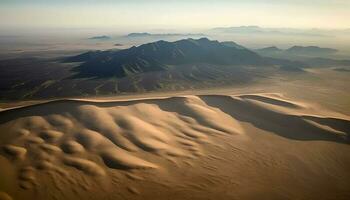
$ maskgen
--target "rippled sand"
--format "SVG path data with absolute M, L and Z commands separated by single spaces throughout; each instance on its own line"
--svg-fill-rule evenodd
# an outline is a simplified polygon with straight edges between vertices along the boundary
M 350 117 L 308 103 L 291 101 L 280 94 L 251 94 L 247 95 L 205 95 L 119 101 L 61 100 L 0 111 L 0 178 L 0 199 L 168 199 L 348 199 L 350 192 L 350 150 L 349 145 Z

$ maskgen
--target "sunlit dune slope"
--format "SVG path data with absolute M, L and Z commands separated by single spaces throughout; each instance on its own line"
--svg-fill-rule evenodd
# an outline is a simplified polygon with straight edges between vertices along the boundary
M 206 187 L 206 181 L 197 180 L 198 176 L 205 175 L 214 188 L 220 186 L 220 181 L 229 181 L 232 177 L 239 178 L 237 169 L 242 168 L 238 163 L 245 163 L 251 154 L 246 154 L 247 158 L 240 157 L 233 162 L 224 161 L 238 152 L 224 151 L 228 146 L 237 145 L 236 150 L 240 150 L 250 147 L 255 153 L 251 159 L 256 160 L 256 164 L 249 164 L 248 168 L 256 169 L 256 177 L 262 177 L 264 169 L 259 173 L 259 162 L 270 162 L 255 151 L 267 151 L 263 145 L 257 143 L 254 139 L 270 140 L 270 144 L 285 150 L 283 144 L 302 145 L 306 142 L 324 142 L 334 148 L 339 147 L 341 153 L 333 160 L 327 160 L 341 171 L 349 166 L 349 160 L 339 161 L 340 157 L 349 158 L 349 149 L 350 117 L 318 108 L 306 103 L 296 102 L 285 99 L 281 94 L 250 94 L 248 95 L 228 96 L 218 95 L 186 96 L 144 100 L 99 102 L 84 100 L 59 100 L 0 112 L 1 172 L 6 179 L 6 183 L 1 182 L 0 187 L 5 198 L 25 199 L 73 199 L 78 197 L 88 199 L 113 198 L 113 191 L 124 197 L 130 195 L 128 198 L 152 198 L 152 191 L 159 191 L 158 186 L 166 187 L 166 191 L 179 185 L 185 190 L 195 186 L 195 197 L 181 192 L 175 194 L 182 198 L 200 197 L 206 193 L 196 189 Z M 193 185 L 187 185 L 178 177 L 189 168 L 198 169 L 193 175 Z M 319 161 L 313 162 L 301 159 L 304 164 L 294 170 L 300 170 L 318 165 L 328 159 L 327 155 L 322 155 Z M 124 180 L 125 176 L 129 180 L 148 181 L 159 185 L 154 187 L 134 184 Z M 236 195 L 241 198 L 248 198 L 248 193 L 241 189 L 241 193 L 221 194 L 217 198 L 226 198 Z M 311 191 L 301 188 L 297 197 Z M 290 154 L 298 154 L 300 150 L 290 149 Z M 203 169 L 200 163 L 211 159 Z M 280 162 L 290 162 L 289 157 L 284 157 Z M 271 174 L 271 186 L 277 183 Z M 345 194 L 347 189 L 334 188 Z M 235 164 L 231 172 L 225 168 Z M 160 198 L 165 194 L 160 193 L 153 197 Z M 272 166 L 266 165 L 281 170 L 283 166 Z M 272 192 L 270 197 L 276 197 L 277 193 Z M 52 192 L 43 192 L 43 187 Z M 142 197 L 143 190 L 148 190 Z M 232 188 L 240 188 L 239 184 Z M 344 181 L 343 186 L 349 185 Z

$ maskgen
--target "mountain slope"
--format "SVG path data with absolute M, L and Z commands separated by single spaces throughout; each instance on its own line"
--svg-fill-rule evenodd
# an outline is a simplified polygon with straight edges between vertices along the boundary
M 145 44 L 140 46 L 114 52 L 108 51 L 101 51 L 94 53 L 87 53 L 72 57 L 67 59 L 71 61 L 77 60 L 84 63 L 75 69 L 79 76 L 88 77 L 124 77 L 131 74 L 153 71 L 158 71 L 165 70 L 174 66 L 178 65 L 199 64 L 197 63 L 220 65 L 262 65 L 266 64 L 264 59 L 254 52 L 236 46 L 209 40 L 206 38 L 202 38 L 197 40 L 193 39 L 186 39 L 173 42 L 159 41 L 152 43 Z
M 220 43 L 222 44 L 229 47 L 234 47 L 240 49 L 248 49 L 246 48 L 245 47 L 238 44 L 232 41 L 225 41 Z

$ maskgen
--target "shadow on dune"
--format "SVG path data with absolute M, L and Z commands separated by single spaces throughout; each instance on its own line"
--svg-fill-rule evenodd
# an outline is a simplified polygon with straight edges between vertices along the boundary
M 200 98 L 210 106 L 215 107 L 230 115 L 237 120 L 250 123 L 256 127 L 276 134 L 283 137 L 296 140 L 319 140 L 330 141 L 349 144 L 350 121 L 332 118 L 324 118 L 312 116 L 299 116 L 280 113 L 267 109 L 263 108 L 247 102 L 227 96 L 200 96 Z M 323 125 L 329 126 L 333 129 L 346 133 L 345 135 L 339 135 L 331 131 L 323 129 L 308 123 L 305 119 L 311 120 Z
M 0 112 L 0 124 L 3 124 L 16 119 L 24 117 L 35 116 L 43 116 L 53 114 L 60 114 L 71 111 L 76 107 L 85 103 L 77 101 L 71 100 L 58 100 L 56 101 L 52 101 L 44 103 L 22 107 L 20 108 L 16 108 Z
M 305 119 L 307 119 L 318 123 L 324 125 L 331 127 L 334 129 L 344 132 L 348 134 L 350 133 L 350 122 L 346 120 L 342 119 L 332 118 L 323 118 L 312 116 L 301 116 Z
M 206 105 L 219 109 L 223 112 L 240 121 L 247 122 L 260 129 L 265 130 L 286 138 L 297 140 L 317 140 L 330 141 L 349 144 L 350 121 L 334 118 L 324 118 L 315 116 L 299 115 L 294 115 L 276 112 L 272 110 L 244 101 L 244 98 L 250 99 L 254 99 L 270 103 L 275 103 L 281 106 L 286 106 L 293 109 L 295 106 L 288 103 L 282 103 L 271 98 L 255 96 L 241 96 L 243 99 L 227 96 L 215 95 L 204 95 L 199 97 Z M 139 103 L 156 104 L 161 110 L 178 113 L 183 116 L 194 117 L 195 114 L 185 106 L 186 97 L 169 97 L 171 98 L 122 101 L 106 102 L 94 102 L 74 100 L 59 100 L 0 112 L 0 124 L 2 124 L 22 117 L 35 116 L 43 116 L 52 114 L 75 113 L 78 107 L 82 105 L 93 105 L 101 107 L 122 106 L 126 106 Z M 321 128 L 323 126 L 329 127 L 331 129 Z M 202 120 L 197 118 L 198 121 Z
M 47 115 L 56 114 L 70 113 L 75 112 L 77 107 L 84 105 L 92 105 L 102 107 L 123 106 L 127 106 L 139 103 L 160 104 L 166 104 L 169 100 L 169 103 L 174 102 L 171 100 L 180 99 L 183 97 L 169 97 L 171 98 L 159 99 L 145 99 L 135 100 L 117 101 L 103 102 L 99 102 L 80 100 L 69 100 L 71 99 L 56 100 L 38 104 L 32 105 L 6 110 L 0 112 L 0 125 L 16 119 L 24 117 L 35 116 L 43 116 Z

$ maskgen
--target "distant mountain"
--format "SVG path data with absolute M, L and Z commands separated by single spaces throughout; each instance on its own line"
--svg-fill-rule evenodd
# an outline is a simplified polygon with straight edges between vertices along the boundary
M 139 33 L 131 33 L 125 36 L 128 37 L 178 37 L 182 36 L 191 37 L 198 36 L 198 37 L 202 36 L 206 36 L 204 34 L 200 33 L 188 33 L 184 34 L 180 33 L 158 33 L 156 34 L 152 33 L 143 32 Z
M 316 46 L 305 46 L 307 47 L 301 46 L 294 46 L 286 50 L 287 54 L 288 53 L 300 55 L 320 55 L 324 55 L 333 54 L 337 52 L 338 52 L 338 50 L 330 48 L 323 48 Z
M 151 36 L 152 34 L 144 32 L 142 33 L 131 33 L 126 36 L 128 37 L 142 37 Z
M 69 61 L 84 62 L 80 66 L 75 69 L 79 76 L 88 77 L 109 77 L 113 76 L 118 77 L 124 77 L 132 74 L 145 72 L 166 70 L 178 65 L 202 64 L 223 65 L 248 65 L 259 66 L 267 64 L 266 60 L 254 52 L 236 45 L 227 45 L 227 43 L 221 43 L 217 41 L 213 41 L 206 38 L 202 38 L 200 39 L 186 39 L 173 42 L 159 41 L 142 45 L 137 47 L 132 47 L 128 49 L 113 52 L 109 51 L 101 51 L 84 53 L 67 59 Z
M 220 27 L 214 28 L 209 30 L 209 32 L 219 33 L 230 34 L 246 34 L 265 35 L 272 36 L 270 35 L 287 36 L 294 36 L 315 37 L 328 37 L 338 32 L 332 32 L 324 30 L 306 29 L 284 28 L 267 28 L 256 26 L 239 26 L 237 27 Z M 339 33 L 339 31 L 344 32 L 343 30 L 338 30 Z
M 283 52 L 283 50 L 278 48 L 274 46 L 270 46 L 272 47 L 261 48 L 263 49 L 259 49 L 255 50 L 258 52 L 265 53 L 278 53 Z
M 88 39 L 93 40 L 107 40 L 111 39 L 111 37 L 104 35 L 100 36 L 96 36 L 88 38 Z
M 330 48 L 323 48 L 315 46 L 294 46 L 285 50 L 277 48 L 278 47 L 272 46 L 260 49 L 255 49 L 254 51 L 258 53 L 259 55 L 264 56 L 279 58 L 299 60 L 305 57 L 319 57 L 324 56 L 331 55 L 337 52 L 338 52 L 338 50 Z
M 264 30 L 258 26 L 240 26 L 238 27 L 223 27 L 213 28 L 212 31 L 224 32 L 229 33 L 254 33 L 261 32 Z

